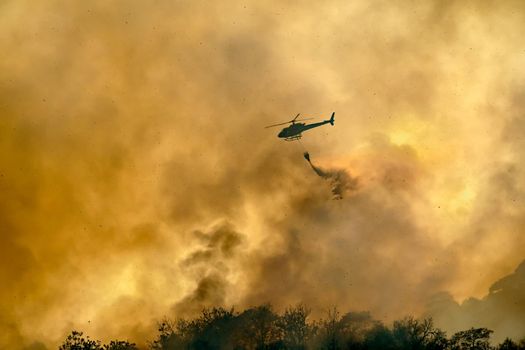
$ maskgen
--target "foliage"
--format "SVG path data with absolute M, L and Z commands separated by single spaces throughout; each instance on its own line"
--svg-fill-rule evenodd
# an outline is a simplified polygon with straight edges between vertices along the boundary
M 492 331 L 485 328 L 472 328 L 465 331 L 461 331 L 453 335 L 450 341 L 451 345 L 451 350 L 490 350 L 490 345 L 489 341 Z
M 299 305 L 292 308 L 287 308 L 282 316 L 277 320 L 277 327 L 281 330 L 283 343 L 286 349 L 299 350 L 306 349 L 306 344 L 309 340 L 312 333 L 312 327 L 307 323 L 307 319 L 311 311 L 303 305 Z
M 82 332 L 72 331 L 72 333 L 68 335 L 66 339 L 63 344 L 59 348 L 59 350 L 103 350 L 99 341 L 92 340 L 88 337 L 84 337 Z
M 276 313 L 270 305 L 266 304 L 237 312 L 233 309 L 226 309 L 219 307 L 205 309 L 196 318 L 173 321 L 166 319 L 158 323 L 158 335 L 149 344 L 150 350 L 218 350 L 222 349 L 235 350 L 305 350 L 309 349 L 332 350 L 525 350 L 525 339 L 518 342 L 507 339 L 497 346 L 491 347 L 490 342 L 491 330 L 484 328 L 473 328 L 456 333 L 448 339 L 444 332 L 435 327 L 431 318 L 419 319 L 408 317 L 394 321 L 391 328 L 372 318 L 368 312 L 350 312 L 343 315 L 334 307 L 328 310 L 324 318 L 317 320 L 309 320 L 310 310 L 303 305 L 286 308 L 282 314 Z M 83 336 L 81 332 L 73 331 L 65 340 L 58 350 L 137 350 L 136 344 L 115 340 L 107 344 Z
M 64 342 L 60 345 L 59 350 L 137 350 L 136 344 L 126 341 L 114 340 L 110 341 L 110 343 L 102 345 L 100 341 L 93 340 L 88 337 L 84 337 L 82 332 L 72 331 L 72 333 L 67 336 Z

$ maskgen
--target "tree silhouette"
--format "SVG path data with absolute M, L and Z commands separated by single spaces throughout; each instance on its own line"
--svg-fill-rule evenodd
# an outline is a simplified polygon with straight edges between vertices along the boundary
M 490 346 L 489 342 L 490 336 L 493 331 L 489 330 L 486 328 L 471 328 L 471 329 L 463 331 L 458 332 L 452 336 L 450 342 L 451 346 L 451 350 L 489 350 Z
M 379 323 L 367 332 L 365 336 L 364 343 L 364 348 L 370 350 L 391 350 L 395 348 L 394 342 L 394 338 L 392 332 L 386 327 L 383 324 Z
M 370 330 L 380 323 L 372 318 L 369 312 L 350 312 L 341 317 L 339 324 L 340 335 L 343 345 L 347 349 L 361 349 L 366 335 Z
M 311 311 L 303 305 L 298 305 L 295 307 L 286 309 L 284 313 L 278 320 L 277 325 L 281 330 L 283 343 L 286 349 L 295 350 L 299 350 L 306 349 L 306 345 L 309 340 L 311 332 L 311 327 L 307 324 L 307 319 Z
M 310 310 L 303 305 L 287 308 L 280 314 L 273 311 L 270 304 L 260 306 L 249 308 L 240 313 L 233 310 L 220 307 L 204 309 L 197 317 L 189 319 L 180 319 L 175 322 L 166 319 L 159 323 L 157 337 L 149 343 L 150 350 L 315 350 L 478 350 L 525 350 L 525 338 L 518 343 L 508 338 L 498 345 L 491 348 L 489 341 L 492 331 L 485 328 L 473 328 L 456 333 L 448 340 L 445 333 L 434 326 L 431 318 L 421 320 L 409 317 L 394 321 L 391 328 L 376 320 L 367 312 L 350 312 L 341 316 L 338 310 L 334 307 L 328 310 L 325 318 L 318 320 L 309 320 Z M 72 331 L 60 346 L 58 350 L 137 350 L 136 345 L 127 341 L 114 340 L 106 344 L 89 338 L 78 331 Z
M 223 349 L 231 346 L 231 338 L 232 330 L 234 327 L 235 315 L 233 309 L 227 310 L 223 308 L 212 308 L 203 310 L 201 317 L 192 322 L 188 323 L 185 328 L 193 335 L 191 346 L 195 349 Z M 182 322 L 180 325 L 184 325 Z
M 393 331 L 394 341 L 398 349 L 416 350 L 427 349 L 444 349 L 447 347 L 448 343 L 443 332 L 433 327 L 433 322 L 431 318 L 428 318 L 420 321 L 411 317 L 407 317 L 393 323 Z
M 150 348 L 153 350 L 158 350 L 175 349 L 182 348 L 182 342 L 179 336 L 175 330 L 175 324 L 168 319 L 164 319 L 163 321 L 158 324 L 158 330 L 159 334 L 158 339 L 156 339 L 150 343 Z
M 506 338 L 498 347 L 497 349 L 500 350 L 520 350 L 520 348 L 517 343 L 516 343 L 512 340 L 510 338 Z
M 339 320 L 340 320 L 339 316 L 340 314 L 336 307 L 334 307 L 327 310 L 327 318 L 320 321 L 318 337 L 320 338 L 318 342 L 319 349 L 333 350 L 340 349 L 341 345 L 341 330 Z
M 79 332 L 74 330 L 68 335 L 66 339 L 62 345 L 60 345 L 59 350 L 102 350 L 102 347 L 99 341 L 92 340 L 88 337 L 84 337 L 82 332 Z
M 112 340 L 109 344 L 107 344 L 103 345 L 103 350 L 138 350 L 138 349 L 134 343 L 131 343 L 127 341 Z
M 136 344 L 126 341 L 114 340 L 107 344 L 101 345 L 101 342 L 93 340 L 88 337 L 84 337 L 82 332 L 72 331 L 72 333 L 67 336 L 63 344 L 60 345 L 59 350 L 137 350 Z
M 269 304 L 251 308 L 246 310 L 238 316 L 238 321 L 240 324 L 240 333 L 238 339 L 238 345 L 245 349 L 254 349 L 258 350 L 274 348 L 278 346 L 282 338 L 282 334 L 281 330 L 278 326 L 278 317 L 273 311 Z

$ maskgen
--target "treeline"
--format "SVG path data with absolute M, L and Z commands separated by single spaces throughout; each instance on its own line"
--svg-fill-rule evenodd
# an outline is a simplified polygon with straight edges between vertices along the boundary
M 334 350 L 519 350 L 525 350 L 525 338 L 518 343 L 508 338 L 497 346 L 490 346 L 491 330 L 484 328 L 473 328 L 456 333 L 449 337 L 442 331 L 434 326 L 431 318 L 419 320 L 409 317 L 396 321 L 389 327 L 371 317 L 368 312 L 351 312 L 341 315 L 335 308 L 328 311 L 326 317 L 319 320 L 309 321 L 309 309 L 301 305 L 287 309 L 281 314 L 276 313 L 269 304 L 237 312 L 232 309 L 212 308 L 203 310 L 199 317 L 192 319 L 168 320 L 160 321 L 156 338 L 150 342 L 148 348 L 152 350 L 210 350 L 221 349 L 244 350 L 276 350 L 280 349 L 301 350 L 311 349 Z M 137 350 L 138 346 L 127 341 L 112 341 L 106 345 L 94 340 L 74 330 L 60 346 L 59 350 Z

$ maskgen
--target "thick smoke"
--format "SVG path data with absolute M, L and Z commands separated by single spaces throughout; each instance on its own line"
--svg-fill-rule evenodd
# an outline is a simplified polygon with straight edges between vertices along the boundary
M 314 165 L 311 161 L 309 153 L 305 151 L 304 157 L 308 162 L 311 167 L 317 175 L 329 181 L 331 185 L 331 190 L 333 195 L 333 199 L 342 199 L 344 195 L 351 192 L 356 190 L 358 185 L 358 179 L 351 176 L 344 168 L 338 169 L 324 169 L 320 167 Z
M 386 321 L 409 314 L 423 314 L 429 301 L 442 290 L 458 304 L 471 297 L 481 300 L 492 283 L 513 272 L 523 259 L 525 210 L 524 143 L 524 43 L 525 9 L 522 1 L 491 2 L 483 1 L 340 1 L 291 3 L 279 1 L 154 1 L 99 1 L 81 2 L 8 0 L 0 3 L 0 240 L 0 348 L 53 347 L 74 328 L 100 339 L 125 338 L 143 344 L 154 332 L 157 319 L 189 315 L 207 304 L 243 307 L 271 301 L 277 309 L 303 301 L 315 314 L 336 303 L 343 309 L 366 310 Z M 262 127 L 300 112 L 319 116 L 336 109 L 339 123 L 328 131 L 318 128 L 303 137 L 323 169 L 340 169 L 358 179 L 358 189 L 342 200 L 332 201 L 324 179 L 311 174 L 294 145 L 282 142 Z M 504 322 L 506 309 L 494 306 L 492 320 Z M 498 328 L 518 337 L 519 327 Z M 453 325 L 443 312 L 440 321 Z
M 491 286 L 487 295 L 480 299 L 470 298 L 460 303 L 456 302 L 449 293 L 440 293 L 429 300 L 428 311 L 441 326 L 451 332 L 455 332 L 466 327 L 486 327 L 495 331 L 496 341 L 502 341 L 506 337 L 521 339 L 525 325 L 525 296 L 523 292 L 525 285 L 525 261 L 523 261 L 513 273 L 497 281 Z
M 181 263 L 182 270 L 191 274 L 189 278 L 197 281 L 194 291 L 174 306 L 173 313 L 179 317 L 196 314 L 206 307 L 221 306 L 226 306 L 226 302 L 225 297 L 228 289 L 234 288 L 228 283 L 230 274 L 228 262 L 236 257 L 238 248 L 244 240 L 243 236 L 235 231 L 228 223 L 222 223 L 213 228 L 209 233 L 198 231 L 194 232 L 195 237 L 201 242 L 202 246 L 191 252 Z

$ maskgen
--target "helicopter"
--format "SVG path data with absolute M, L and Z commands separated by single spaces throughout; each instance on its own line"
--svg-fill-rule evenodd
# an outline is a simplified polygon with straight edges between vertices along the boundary
M 290 123 L 292 124 L 282 129 L 277 136 L 284 139 L 286 141 L 292 141 L 301 139 L 302 136 L 301 133 L 310 129 L 324 125 L 329 123 L 333 126 L 334 124 L 335 112 L 333 112 L 329 120 L 325 120 L 317 123 L 308 124 L 302 123 L 295 123 L 300 121 L 310 120 L 314 118 L 298 119 L 300 113 L 295 116 L 292 120 L 287 122 L 272 125 L 265 127 L 268 128 L 278 126 Z

